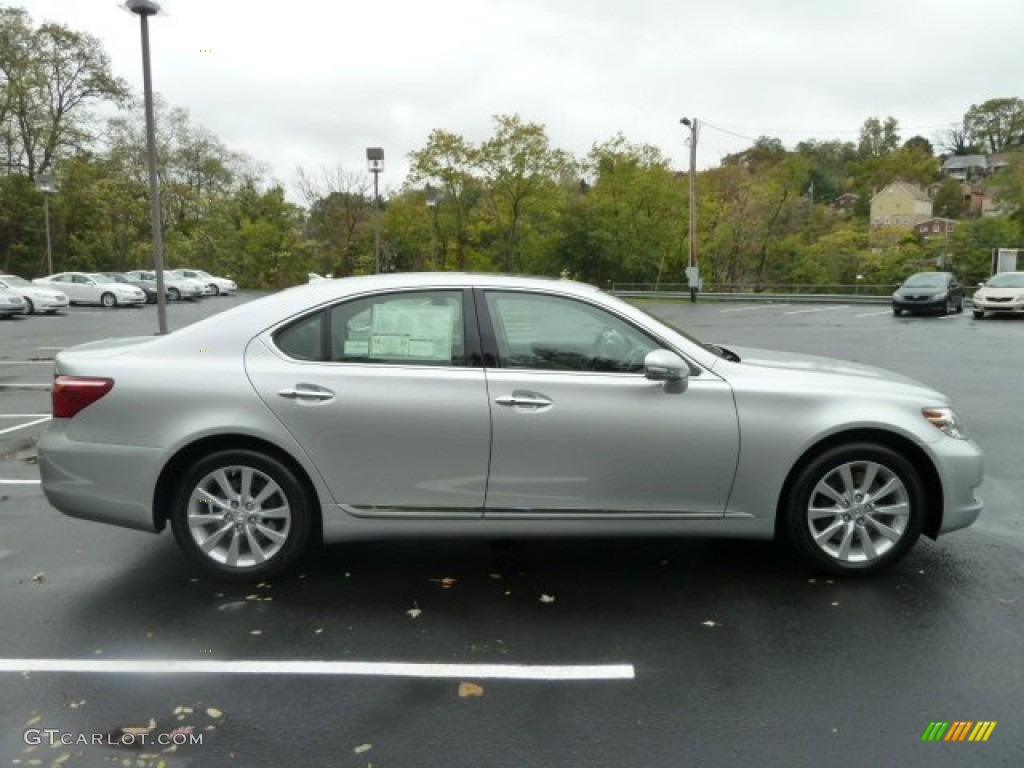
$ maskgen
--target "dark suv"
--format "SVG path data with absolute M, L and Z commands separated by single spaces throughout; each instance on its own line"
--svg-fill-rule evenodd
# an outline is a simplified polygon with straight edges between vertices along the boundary
M 938 312 L 946 316 L 954 311 L 960 314 L 963 310 L 964 291 L 962 285 L 955 275 L 949 272 L 921 272 L 908 277 L 904 282 L 892 295 L 892 307 L 894 316 L 900 316 L 903 311 L 914 312 Z

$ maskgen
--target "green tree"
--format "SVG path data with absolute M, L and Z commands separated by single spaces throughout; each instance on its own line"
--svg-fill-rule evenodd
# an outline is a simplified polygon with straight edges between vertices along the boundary
M 58 158 L 84 147 L 89 142 L 90 107 L 106 101 L 118 102 L 128 94 L 126 83 L 113 76 L 108 56 L 96 38 L 59 24 L 47 23 L 35 28 L 27 12 L 16 8 L 0 8 L 0 115 L 9 168 L 18 168 L 31 179 L 52 167 Z
M 968 207 L 960 182 L 952 178 L 946 178 L 938 186 L 933 196 L 933 211 L 936 216 L 951 219 L 958 219 L 964 217 L 968 212 Z
M 977 105 L 971 105 L 964 117 L 964 126 L 972 142 L 987 149 L 991 153 L 1001 152 L 1012 147 L 1024 145 L 1024 98 L 994 98 Z
M 896 150 L 900 146 L 899 126 L 898 121 L 890 115 L 884 122 L 875 117 L 868 118 L 861 127 L 858 145 L 858 153 L 863 158 L 881 158 Z

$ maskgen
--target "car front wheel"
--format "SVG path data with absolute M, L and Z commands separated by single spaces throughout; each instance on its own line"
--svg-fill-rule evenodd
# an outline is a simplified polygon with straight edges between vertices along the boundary
M 972 314 L 974 318 L 979 320 L 984 318 L 984 311 L 976 310 L 972 310 Z
M 239 582 L 264 579 L 279 574 L 292 566 L 303 553 L 310 538 L 311 521 L 310 500 L 293 471 L 275 458 L 250 450 L 229 450 L 215 453 L 197 461 L 185 474 L 171 512 L 171 526 L 177 542 L 187 556 L 206 573 L 220 579 Z
M 115 307 L 117 303 L 117 299 L 113 293 L 106 292 L 102 294 L 100 301 L 101 301 L 102 306 L 109 308 Z
M 902 312 L 900 308 L 893 306 L 892 311 L 893 311 L 893 315 L 897 317 L 901 316 Z
M 812 460 L 797 476 L 782 510 L 787 537 L 803 560 L 813 567 L 835 574 L 865 575 L 877 572 L 899 561 L 918 539 L 924 523 L 926 496 L 917 470 L 904 457 L 887 447 L 872 443 L 854 443 L 829 449 Z

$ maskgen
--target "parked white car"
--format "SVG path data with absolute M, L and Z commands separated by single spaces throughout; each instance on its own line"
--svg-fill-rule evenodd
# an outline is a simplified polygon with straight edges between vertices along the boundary
M 172 270 L 171 273 L 185 278 L 197 280 L 210 288 L 212 295 L 227 295 L 234 294 L 237 290 L 237 286 L 235 282 L 229 279 L 212 275 L 206 271 L 193 269 L 183 269 Z
M 36 285 L 59 290 L 67 296 L 71 304 L 99 304 L 105 307 L 114 307 L 120 305 L 140 305 L 146 303 L 145 293 L 139 288 L 129 285 L 115 282 L 110 278 L 100 273 L 64 272 L 33 280 Z
M 66 294 L 58 290 L 38 286 L 20 276 L 12 275 L 0 275 L 0 289 L 7 289 L 20 296 L 25 300 L 27 314 L 40 313 L 54 313 L 69 306 L 69 300 Z
M 21 296 L 10 290 L 4 288 L 0 288 L 0 317 L 6 318 L 18 314 L 22 314 L 26 313 L 26 302 Z

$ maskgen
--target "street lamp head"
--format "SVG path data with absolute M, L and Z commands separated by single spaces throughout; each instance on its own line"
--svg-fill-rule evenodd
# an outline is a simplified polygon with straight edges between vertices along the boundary
M 37 175 L 36 180 L 37 188 L 45 194 L 50 194 L 56 192 L 57 188 L 51 173 L 44 173 Z
M 141 16 L 151 16 L 161 14 L 161 7 L 159 3 L 154 0 L 125 0 L 123 7 L 126 10 Z
M 375 173 L 381 172 L 383 169 L 383 164 L 384 156 L 383 149 L 378 147 L 371 147 L 366 149 L 366 155 L 370 172 Z
M 691 126 L 691 120 L 685 117 L 680 120 L 680 123 L 687 126 Z

